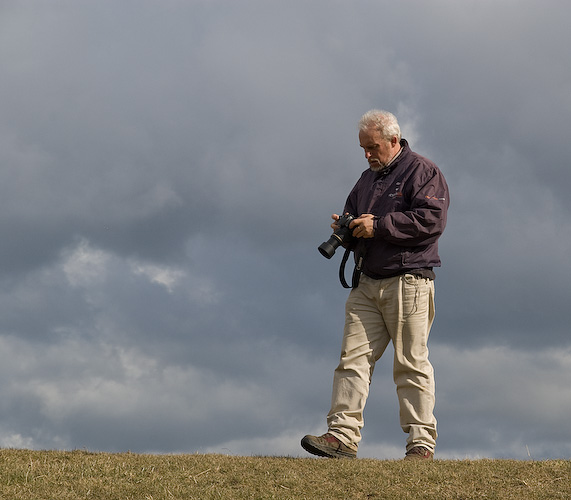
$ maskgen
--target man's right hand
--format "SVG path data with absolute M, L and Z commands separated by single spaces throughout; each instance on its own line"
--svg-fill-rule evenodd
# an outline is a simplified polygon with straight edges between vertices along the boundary
M 340 216 L 336 214 L 332 214 L 331 218 L 335 221 L 331 224 L 331 227 L 335 232 L 338 228 L 339 230 L 339 225 L 336 224 L 336 222 L 339 218 Z

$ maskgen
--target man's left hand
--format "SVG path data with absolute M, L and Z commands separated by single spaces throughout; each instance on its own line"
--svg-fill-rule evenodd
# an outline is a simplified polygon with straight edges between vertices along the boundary
M 374 238 L 374 214 L 363 214 L 349 223 L 351 224 L 348 226 L 353 229 L 352 236 L 360 238 Z

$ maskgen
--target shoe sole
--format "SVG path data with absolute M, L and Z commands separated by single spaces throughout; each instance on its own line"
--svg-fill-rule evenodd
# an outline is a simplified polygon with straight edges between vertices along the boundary
M 405 456 L 404 459 L 406 461 L 427 461 L 431 462 L 435 460 L 434 459 L 433 456 L 428 457 L 420 456 Z

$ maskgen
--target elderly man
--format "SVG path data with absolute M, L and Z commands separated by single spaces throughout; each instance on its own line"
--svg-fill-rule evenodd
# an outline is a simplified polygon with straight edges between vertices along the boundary
M 397 119 L 390 112 L 373 110 L 364 114 L 359 123 L 359 141 L 369 165 L 348 196 L 343 212 L 356 217 L 350 224 L 353 238 L 349 244 L 360 272 L 347 300 L 344 332 L 339 364 L 334 373 L 332 404 L 327 418 L 328 432 L 320 436 L 305 436 L 301 443 L 305 450 L 315 455 L 333 458 L 355 458 L 361 437 L 360 431 L 364 424 L 363 413 L 375 364 L 391 341 L 394 349 L 393 375 L 399 402 L 401 428 L 408 434 L 405 459 L 433 459 L 437 436 L 436 421 L 433 413 L 435 401 L 434 371 L 428 357 L 427 341 L 434 316 L 434 267 L 440 266 L 438 240 L 445 227 L 449 200 L 448 187 L 442 174 L 435 164 L 411 150 L 406 140 L 402 139 Z M 336 231 L 339 215 L 333 214 L 332 228 Z

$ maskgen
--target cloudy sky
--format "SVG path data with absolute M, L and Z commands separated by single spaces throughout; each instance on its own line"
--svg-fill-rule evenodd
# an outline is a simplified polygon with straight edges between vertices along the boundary
M 346 195 L 367 165 L 357 139 L 356 122 L 368 108 L 385 108 L 395 113 L 412 148 L 438 163 L 452 190 L 449 224 L 440 244 L 443 267 L 437 271 L 437 318 L 429 342 L 437 379 L 438 457 L 443 458 L 571 458 L 571 343 L 569 322 L 571 223 L 571 140 L 570 4 L 565 0 L 408 0 L 404 1 L 268 0 L 0 0 L 0 381 L 0 447 L 167 453 L 212 453 L 308 456 L 298 444 L 304 433 L 324 433 L 333 372 L 338 360 L 346 294 L 337 277 L 340 254 L 328 262 L 316 249 L 330 234 L 330 214 L 342 209 Z M 389 353 L 376 365 L 360 457 L 402 458 L 406 438 L 400 427 Z

